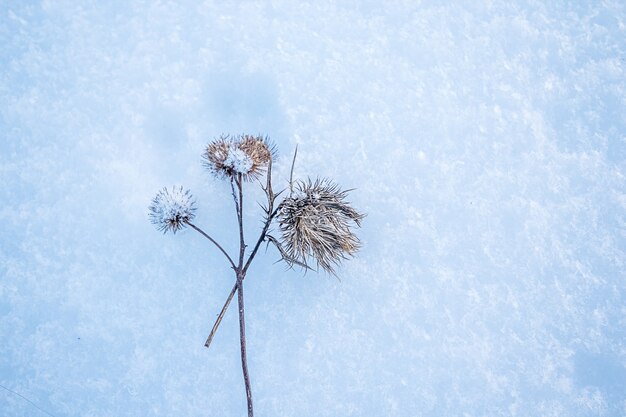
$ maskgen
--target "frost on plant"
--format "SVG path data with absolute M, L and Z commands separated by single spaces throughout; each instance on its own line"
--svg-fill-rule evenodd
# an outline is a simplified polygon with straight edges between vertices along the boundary
M 227 157 L 225 161 L 224 160 L 224 165 L 230 169 L 236 174 L 248 174 L 252 168 L 254 164 L 251 158 L 240 148 L 231 146 L 229 148 Z
M 233 297 L 237 294 L 240 334 L 241 357 L 249 417 L 253 417 L 252 389 L 248 371 L 245 334 L 244 281 L 249 267 L 263 242 L 272 243 L 279 250 L 282 260 L 292 267 L 296 265 L 310 270 L 309 262 L 312 257 L 320 268 L 333 275 L 342 260 L 354 255 L 361 245 L 352 228 L 360 226 L 364 215 L 356 211 L 346 200 L 347 192 L 328 179 L 293 181 L 293 171 L 294 157 L 291 169 L 292 174 L 288 184 L 289 194 L 280 201 L 281 192 L 274 193 L 272 181 L 272 163 L 277 154 L 267 138 L 259 136 L 241 135 L 237 136 L 222 136 L 207 145 L 203 154 L 205 167 L 216 177 L 230 182 L 237 217 L 239 248 L 237 256 L 232 256 L 212 237 L 193 223 L 195 207 L 190 191 L 180 187 L 164 188 L 157 194 L 149 208 L 150 219 L 158 230 L 175 232 L 187 226 L 197 231 L 211 242 L 224 256 L 231 266 L 235 276 L 235 283 L 204 345 L 209 346 Z M 265 193 L 264 218 L 259 236 L 252 245 L 247 245 L 243 230 L 244 182 L 258 179 L 265 175 L 264 185 L 259 183 Z M 269 234 L 272 224 L 276 221 L 281 233 L 280 241 Z
M 241 135 L 239 136 L 223 136 L 208 144 L 204 153 L 205 165 L 212 173 L 218 177 L 234 179 L 240 173 L 245 181 L 250 181 L 257 178 L 262 175 L 275 153 L 273 146 L 269 143 L 268 139 L 261 136 Z
M 185 190 L 181 187 L 173 187 L 169 190 L 165 187 L 160 191 L 157 194 L 149 207 L 149 216 L 151 221 L 159 231 L 165 233 L 169 231 L 175 233 L 185 227 L 187 223 L 192 221 L 195 216 L 195 203 L 191 194 L 190 190 Z

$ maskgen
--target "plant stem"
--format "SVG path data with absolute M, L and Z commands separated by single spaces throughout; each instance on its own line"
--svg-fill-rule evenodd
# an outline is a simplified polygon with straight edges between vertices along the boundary
M 205 342 L 204 346 L 208 348 L 210 345 L 220 324 L 221 324 L 223 318 L 238 288 L 237 282 L 233 287 L 227 299 L 214 324 L 209 336 Z
M 238 274 L 237 281 L 239 314 L 240 336 L 241 360 L 242 364 L 242 368 L 245 385 L 247 401 L 248 417 L 253 417 L 253 404 L 250 380 L 248 371 L 246 347 L 245 328 L 245 314 L 244 307 L 243 284 L 243 276 Z
M 232 259 L 219 243 L 201 229 L 192 223 L 188 221 L 185 223 L 187 224 L 202 235 L 212 242 L 225 256 L 231 265 L 231 267 L 236 271 L 236 267 Z
M 270 160 L 267 176 L 267 182 L 265 190 L 268 200 L 267 217 L 260 235 L 256 243 L 243 268 L 243 276 L 243 280 L 252 261 L 256 255 L 261 244 L 265 239 L 272 221 L 278 212 L 278 209 L 274 210 L 275 195 L 272 190 L 271 177 L 271 162 Z M 217 318 L 207 339 L 204 346 L 208 348 L 211 344 L 217 330 L 238 288 L 237 282 L 233 287 Z M 239 204 L 235 192 L 233 183 L 231 181 L 232 192 L 238 214 L 239 212 Z
M 244 305 L 243 280 L 245 276 L 244 267 L 245 246 L 243 223 L 243 192 L 242 183 L 243 179 L 241 174 L 238 174 L 236 183 L 239 197 L 238 206 L 238 218 L 240 241 L 240 253 L 238 266 L 236 270 L 237 281 L 236 285 L 238 294 L 239 320 L 240 336 L 240 345 L 242 368 L 245 386 L 247 402 L 248 417 L 253 417 L 253 407 L 251 387 L 247 363 L 246 341 L 245 334 L 245 314 Z
M 240 248 L 239 265 L 238 267 L 239 271 L 242 271 L 246 245 L 244 240 L 243 217 L 243 199 L 242 178 L 242 174 L 238 174 L 238 178 L 237 183 L 239 197 L 238 212 L 239 233 L 240 237 Z
M 238 288 L 238 284 L 235 284 L 225 302 L 213 326 L 209 336 L 205 342 L 204 346 L 208 348 L 211 344 L 217 330 Z M 276 213 L 273 213 L 270 218 L 267 219 L 260 236 L 254 248 L 243 269 L 243 280 L 248 269 L 261 244 L 265 239 L 267 231 L 273 218 Z

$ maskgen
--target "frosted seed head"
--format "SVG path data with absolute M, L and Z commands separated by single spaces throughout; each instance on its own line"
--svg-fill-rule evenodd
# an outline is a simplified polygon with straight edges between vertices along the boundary
M 215 176 L 222 178 L 234 178 L 241 174 L 245 181 L 250 181 L 256 179 L 264 172 L 270 162 L 275 156 L 275 151 L 268 139 L 261 136 L 243 135 L 231 137 L 229 136 L 222 136 L 207 145 L 204 155 L 205 165 Z
M 229 148 L 227 157 L 224 162 L 224 165 L 230 169 L 235 173 L 239 174 L 248 175 L 254 164 L 252 159 L 243 150 L 239 148 L 234 146 L 230 146 Z
M 187 222 L 190 222 L 195 216 L 195 202 L 191 194 L 190 190 L 185 190 L 181 187 L 173 187 L 169 190 L 165 187 L 157 193 L 149 207 L 149 216 L 151 221 L 159 231 L 165 233 L 169 231 L 175 233 L 185 227 Z

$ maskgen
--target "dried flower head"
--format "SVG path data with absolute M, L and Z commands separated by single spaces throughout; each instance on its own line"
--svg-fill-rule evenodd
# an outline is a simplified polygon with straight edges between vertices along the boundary
M 307 260 L 312 257 L 316 260 L 317 264 L 329 273 L 334 274 L 334 267 L 340 264 L 341 260 L 353 255 L 360 247 L 360 241 L 351 229 L 354 224 L 360 227 L 361 221 L 365 216 L 352 208 L 345 200 L 348 191 L 343 191 L 335 184 L 327 179 L 318 179 L 314 181 L 309 180 L 295 182 L 292 194 L 281 202 L 278 214 L 279 225 L 282 233 L 281 243 L 287 256 L 283 259 L 291 265 L 295 263 L 307 264 Z
M 210 171 L 219 177 L 235 178 L 239 174 L 243 175 L 244 180 L 249 181 L 256 179 L 262 174 L 269 163 L 275 155 L 275 151 L 267 137 L 246 135 L 241 135 L 235 137 L 223 136 L 208 144 L 204 154 L 205 164 Z
M 149 216 L 151 221 L 156 227 L 160 231 L 164 233 L 171 231 L 175 233 L 185 227 L 187 222 L 190 222 L 195 216 L 194 212 L 196 211 L 195 202 L 191 194 L 190 190 L 185 190 L 181 187 L 172 187 L 170 191 L 165 187 L 157 193 L 149 208 Z

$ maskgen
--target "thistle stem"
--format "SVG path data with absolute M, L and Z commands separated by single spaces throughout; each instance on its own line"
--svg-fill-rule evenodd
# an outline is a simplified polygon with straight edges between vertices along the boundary
M 238 284 L 235 284 L 232 289 L 223 306 L 221 311 L 218 316 L 206 341 L 204 346 L 208 348 L 212 342 L 216 332 L 219 327 L 226 312 L 238 288 Z M 264 241 L 271 222 L 277 212 L 274 212 L 266 221 L 262 230 L 261 234 L 254 247 L 252 252 L 247 261 L 243 269 L 243 275 L 242 279 L 245 279 L 245 275 L 262 242 Z
M 268 167 L 266 187 L 264 188 L 268 200 L 267 217 L 260 235 L 242 270 L 242 280 L 244 279 L 247 271 L 252 261 L 256 255 L 261 244 L 265 239 L 271 223 L 273 219 L 278 213 L 278 207 L 274 211 L 274 206 L 276 195 L 273 193 L 271 180 L 272 172 L 272 163 L 270 159 Z M 237 282 L 233 287 L 216 320 L 208 337 L 205 342 L 205 347 L 209 348 L 211 343 L 220 324 L 238 288 Z M 232 193 L 237 211 L 239 214 L 239 203 L 237 199 L 233 182 L 231 180 L 231 185 Z
M 185 223 L 205 237 L 213 243 L 225 256 L 231 265 L 232 268 L 236 270 L 236 267 L 232 259 L 219 243 L 216 241 L 214 239 L 201 229 L 192 223 L 188 221 Z
M 239 197 L 238 212 L 238 221 L 239 227 L 240 245 L 239 264 L 238 268 L 240 272 L 242 271 L 243 263 L 245 252 L 246 245 L 244 239 L 243 216 L 243 199 L 242 178 L 242 174 L 238 174 L 237 184 Z
M 247 357 L 245 331 L 245 314 L 244 305 L 243 282 L 245 275 L 244 268 L 245 244 L 243 224 L 243 199 L 242 174 L 238 174 L 236 183 L 239 197 L 238 206 L 238 218 L 240 241 L 240 248 L 239 261 L 236 270 L 237 283 L 236 284 L 238 295 L 239 318 L 240 338 L 241 361 L 247 401 L 248 417 L 253 417 L 253 407 L 251 387 L 247 363 Z
M 220 312 L 204 345 L 205 347 L 209 348 L 212 341 L 233 298 L 238 289 L 238 285 L 236 283 L 232 289 L 227 298 Z M 253 251 L 253 253 L 250 257 L 244 268 L 244 274 L 245 274 L 250 263 L 257 251 L 261 243 L 264 239 L 267 228 L 264 228 L 262 235 L 263 237 L 259 239 Z M 245 275 L 244 275 L 242 279 L 245 279 Z
M 253 404 L 250 380 L 248 371 L 246 346 L 245 329 L 245 314 L 244 307 L 243 284 L 243 275 L 238 274 L 237 280 L 239 315 L 240 339 L 240 344 L 242 368 L 246 392 L 247 402 L 248 417 L 253 417 Z
M 220 324 L 221 324 L 223 318 L 233 298 L 235 293 L 236 293 L 239 285 L 235 284 L 232 289 L 225 303 L 218 316 L 206 341 L 205 342 L 204 346 L 208 348 L 210 345 Z

